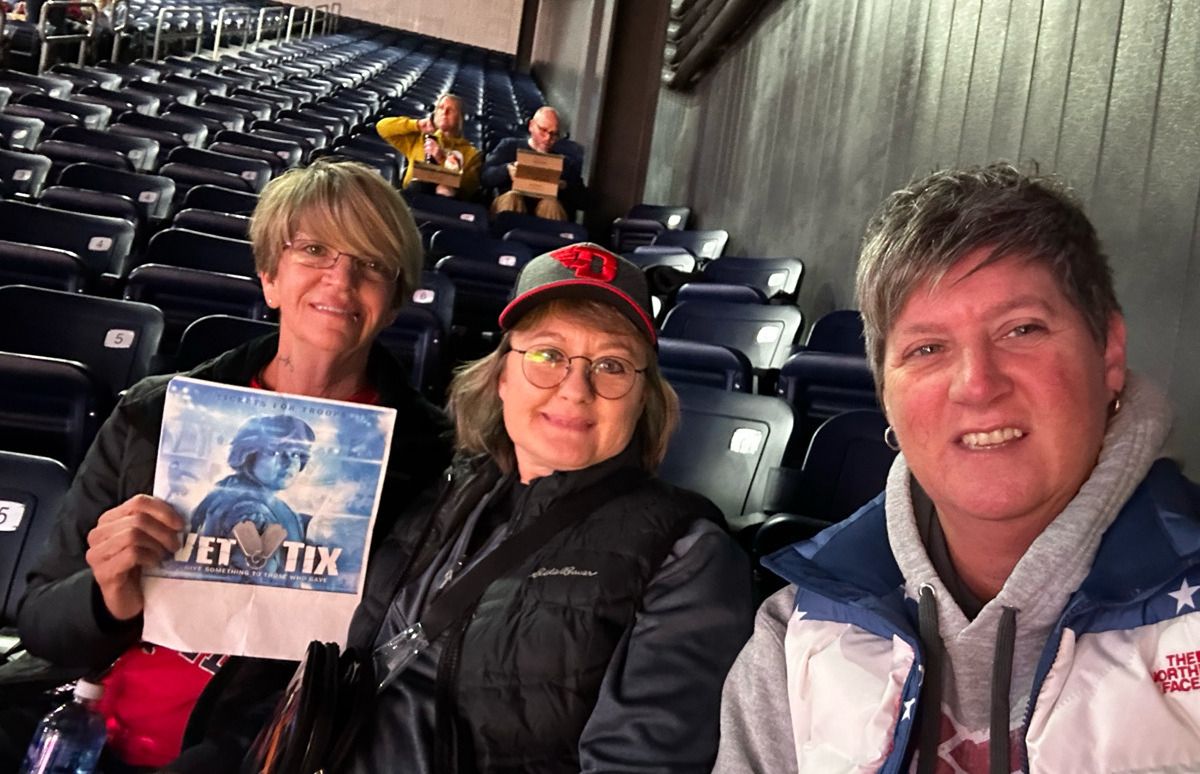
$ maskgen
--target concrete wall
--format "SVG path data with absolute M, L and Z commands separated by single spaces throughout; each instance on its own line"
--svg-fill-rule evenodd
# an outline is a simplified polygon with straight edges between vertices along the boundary
M 511 54 L 516 53 L 523 0 L 341 0 L 343 16 L 366 20 L 389 26 Z M 314 0 L 296 0 L 293 5 L 314 6 L 325 4 Z
M 938 167 L 1002 159 L 1030 161 L 1069 178 L 1085 200 L 1113 262 L 1119 294 L 1129 320 L 1131 364 L 1168 389 L 1178 413 L 1173 448 L 1193 466 L 1200 465 L 1200 277 L 1200 235 L 1196 226 L 1200 192 L 1200 12 L 1194 0 L 794 0 L 770 9 L 691 94 L 661 93 L 645 201 L 692 204 L 702 226 L 727 228 L 732 235 L 728 254 L 800 256 L 808 267 L 800 304 L 809 320 L 831 309 L 852 306 L 852 279 L 857 246 L 865 220 L 884 195 L 915 175 Z

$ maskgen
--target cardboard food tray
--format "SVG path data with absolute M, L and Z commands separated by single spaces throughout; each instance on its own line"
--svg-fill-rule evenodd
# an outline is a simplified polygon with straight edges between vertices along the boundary
M 540 153 L 532 150 L 518 149 L 515 173 L 513 177 L 513 190 L 526 195 L 552 198 L 557 197 L 564 159 L 562 155 Z
M 418 161 L 413 163 L 413 180 L 447 186 L 456 189 L 461 187 L 462 172 L 452 170 L 437 164 Z

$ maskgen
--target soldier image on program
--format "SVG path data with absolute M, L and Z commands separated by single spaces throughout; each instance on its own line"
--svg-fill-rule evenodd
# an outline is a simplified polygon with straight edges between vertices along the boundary
M 281 546 L 286 542 L 304 542 L 306 529 L 306 521 L 276 494 L 293 483 L 306 467 L 311 457 L 315 433 L 304 421 L 286 414 L 252 417 L 239 428 L 230 446 L 228 462 L 235 472 L 218 482 L 192 513 L 191 529 L 201 535 L 235 538 L 239 550 L 235 550 L 230 560 L 231 566 L 249 570 L 279 572 L 282 561 Z

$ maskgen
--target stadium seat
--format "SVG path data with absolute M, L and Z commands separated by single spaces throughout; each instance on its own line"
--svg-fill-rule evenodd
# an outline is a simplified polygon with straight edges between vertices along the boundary
M 175 183 L 168 178 L 158 175 L 132 173 L 109 169 L 84 163 L 69 165 L 59 177 L 59 185 L 109 192 L 126 196 L 133 201 L 149 224 L 154 225 L 159 223 L 167 216 L 175 190 Z
M 246 192 L 235 191 L 217 186 L 209 185 L 199 185 L 190 189 L 184 197 L 183 202 L 183 208 L 195 208 L 249 216 L 257 206 L 258 195 Z
M 182 147 L 174 149 L 167 154 L 167 161 L 173 164 L 184 164 L 206 169 L 217 170 L 235 175 L 248 183 L 251 192 L 259 194 L 272 177 L 273 171 L 269 163 L 262 160 L 220 153 L 209 150 Z
M 673 384 L 692 384 L 742 392 L 751 392 L 753 385 L 753 372 L 749 361 L 744 354 L 730 348 L 717 345 L 678 339 L 658 338 L 658 362 L 664 376 Z
M 26 588 L 26 577 L 49 540 L 61 500 L 71 482 L 70 473 L 62 462 L 50 458 L 0 450 L 0 626 L 15 626 L 18 606 Z
M 176 369 L 186 371 L 243 343 L 278 330 L 278 324 L 264 321 L 226 315 L 210 315 L 196 320 L 185 329 L 181 337 L 175 360 Z
M 614 250 L 618 252 L 629 252 L 640 246 L 644 246 L 652 244 L 662 231 L 666 230 L 664 225 L 655 220 L 645 219 L 617 218 L 612 222 L 611 233 L 611 243 Z
M 787 509 L 766 519 L 754 535 L 752 553 L 756 567 L 759 559 L 798 541 L 811 538 L 824 529 L 848 517 L 883 491 L 896 452 L 886 446 L 882 437 L 888 423 L 881 412 L 867 410 L 844 412 L 830 418 L 818 428 L 809 445 L 798 481 L 801 486 L 780 504 Z M 769 593 L 783 584 L 766 574 L 758 578 L 761 592 Z
M 160 353 L 169 354 L 176 350 L 180 337 L 187 326 L 201 317 L 216 314 L 224 314 L 262 320 L 269 319 L 273 314 L 264 301 L 262 290 L 257 280 L 246 277 L 158 264 L 145 264 L 134 269 L 128 277 L 123 297 L 128 300 L 151 304 L 161 309 L 164 320 L 164 328 L 159 347 Z
M 58 185 L 46 188 L 42 193 L 40 204 L 62 210 L 124 219 L 135 225 L 135 244 L 143 244 L 146 232 L 146 218 L 135 202 L 126 195 Z
M 809 435 L 824 421 L 840 413 L 855 410 L 879 410 L 873 378 L 865 358 L 860 355 L 826 352 L 805 349 L 794 354 L 782 365 L 777 384 L 777 394 L 794 407 L 802 419 L 802 435 Z
M 118 393 L 148 374 L 163 331 L 163 314 L 151 305 L 20 285 L 0 287 L 0 350 L 77 361 L 87 366 L 96 380 L 115 399 Z
M 174 180 L 176 187 L 176 198 L 182 198 L 192 188 L 199 185 L 211 185 L 245 193 L 256 193 L 251 182 L 242 178 L 236 173 L 189 164 L 168 162 L 159 169 L 159 174 Z
M 254 264 L 253 252 L 249 242 L 181 228 L 167 228 L 152 237 L 142 257 L 142 264 L 154 263 L 253 278 L 257 276 Z
M 0 285 L 23 284 L 69 292 L 81 292 L 89 287 L 88 270 L 76 254 L 63 250 L 0 240 Z
M 697 261 L 695 256 L 688 251 L 681 248 L 662 247 L 658 248 L 650 247 L 639 247 L 630 252 L 626 252 L 621 255 L 645 270 L 662 266 L 670 267 L 685 274 L 690 274 L 697 271 Z
M 446 275 L 433 270 L 426 270 L 421 273 L 420 285 L 412 290 L 410 303 L 429 309 L 435 314 L 444 332 L 449 333 L 453 324 L 456 295 L 453 281 Z
M 107 390 L 97 382 L 86 367 L 79 362 L 0 351 L 0 435 L 6 450 L 51 457 L 73 470 L 81 461 L 99 426 L 111 408 L 112 402 Z
M 723 257 L 719 260 L 711 261 L 704 266 L 703 274 L 706 281 L 717 283 L 731 283 L 751 286 L 763 292 L 768 300 L 794 304 L 803 278 L 803 262 L 797 258 Z
M 528 246 L 516 242 L 484 237 L 461 229 L 451 228 L 435 232 L 432 238 L 429 257 L 435 261 L 448 255 L 456 255 L 498 264 L 502 266 L 521 268 L 534 256 Z
M 228 143 L 261 149 L 275 154 L 284 164 L 288 168 L 296 166 L 301 162 L 304 157 L 305 150 L 301 143 L 293 139 L 280 139 L 266 136 L 258 132 L 247 132 L 221 131 L 213 138 L 215 142 Z
M 658 246 L 681 247 L 690 251 L 701 261 L 708 261 L 721 257 L 729 238 L 728 232 L 721 229 L 709 230 L 679 231 L 667 229 L 660 233 L 651 244 Z
M 660 223 L 668 230 L 686 230 L 691 213 L 691 208 L 684 206 L 637 204 L 633 206 L 624 217 L 631 219 L 651 220 Z
M 804 349 L 826 352 L 848 354 L 866 357 L 862 315 L 856 310 L 835 310 L 824 315 L 812 324 Z
M 661 331 L 664 336 L 718 344 L 734 348 L 746 354 L 754 368 L 761 371 L 780 368 L 791 352 L 803 327 L 803 317 L 799 309 L 792 306 L 705 302 L 688 302 L 678 304 L 668 311 L 661 326 Z
M 78 255 L 95 278 L 104 273 L 123 277 L 135 234 L 135 225 L 123 219 L 71 212 L 14 201 L 2 201 L 0 205 L 0 239 L 62 249 Z
M 688 282 L 679 287 L 676 297 L 676 304 L 690 301 L 704 303 L 720 302 L 727 303 L 758 304 L 766 304 L 768 299 L 762 291 L 755 287 L 742 284 L 731 284 L 715 282 Z
M 588 237 L 586 229 L 582 226 L 573 222 L 549 220 L 532 215 L 506 211 L 497 214 L 491 224 L 492 235 L 502 238 L 509 232 L 515 229 L 540 233 L 555 237 L 555 241 L 565 244 L 587 241 Z
M 248 216 L 196 208 L 185 208 L 176 213 L 172 221 L 172 226 L 241 240 L 248 241 L 250 220 Z
M 0 198 L 13 198 L 36 199 L 40 194 L 52 165 L 51 159 L 42 154 L 0 149 Z
M 431 400 L 442 402 L 448 367 L 443 355 L 445 333 L 435 312 L 429 308 L 410 304 L 401 308 L 395 321 L 380 333 L 379 340 L 381 344 L 394 352 L 408 370 L 412 386 Z
M 720 508 L 730 524 L 736 524 L 740 515 L 762 511 L 768 495 L 772 472 L 789 457 L 794 417 L 792 408 L 780 399 L 689 384 L 676 384 L 675 388 L 680 398 L 681 414 L 680 426 L 658 471 L 662 478 L 672 483 L 704 494 Z
M 112 109 L 108 106 L 81 101 L 75 95 L 68 99 L 61 99 L 38 93 L 26 94 L 19 100 L 19 104 L 59 111 L 75 116 L 85 128 L 102 130 L 107 127 L 113 113 Z
M 44 122 L 39 118 L 18 116 L 0 112 L 0 140 L 4 140 L 9 150 L 25 150 L 32 151 L 39 141 L 45 126 Z
M 50 158 L 52 162 L 52 169 L 48 178 L 51 183 L 59 182 L 62 170 L 69 165 L 77 163 L 86 163 L 120 171 L 133 172 L 132 162 L 121 152 L 112 149 L 53 139 L 48 139 L 40 142 L 36 148 L 37 152 Z
M 436 267 L 437 272 L 449 278 L 455 287 L 454 332 L 460 345 L 456 351 L 464 358 L 485 353 L 492 343 L 492 338 L 498 330 L 498 315 L 508 303 L 519 269 L 452 255 L 439 260 Z
M 114 150 L 123 154 L 137 172 L 150 172 L 157 167 L 159 147 L 157 141 L 147 138 L 119 135 L 106 131 L 93 130 L 75 126 L 65 126 L 55 130 L 51 138 L 69 142 Z
M 457 200 L 452 198 L 430 194 L 406 193 L 405 197 L 408 201 L 414 218 L 418 224 L 428 223 L 435 224 L 440 228 L 455 228 L 485 235 L 488 226 L 487 211 L 482 205 Z

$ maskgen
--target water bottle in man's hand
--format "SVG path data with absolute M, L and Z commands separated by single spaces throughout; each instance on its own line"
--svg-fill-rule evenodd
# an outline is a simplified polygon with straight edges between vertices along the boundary
M 103 686 L 80 679 L 76 685 L 73 699 L 47 714 L 40 723 L 27 751 L 21 774 L 93 774 L 106 739 L 105 719 L 98 709 L 98 702 L 103 693 Z

